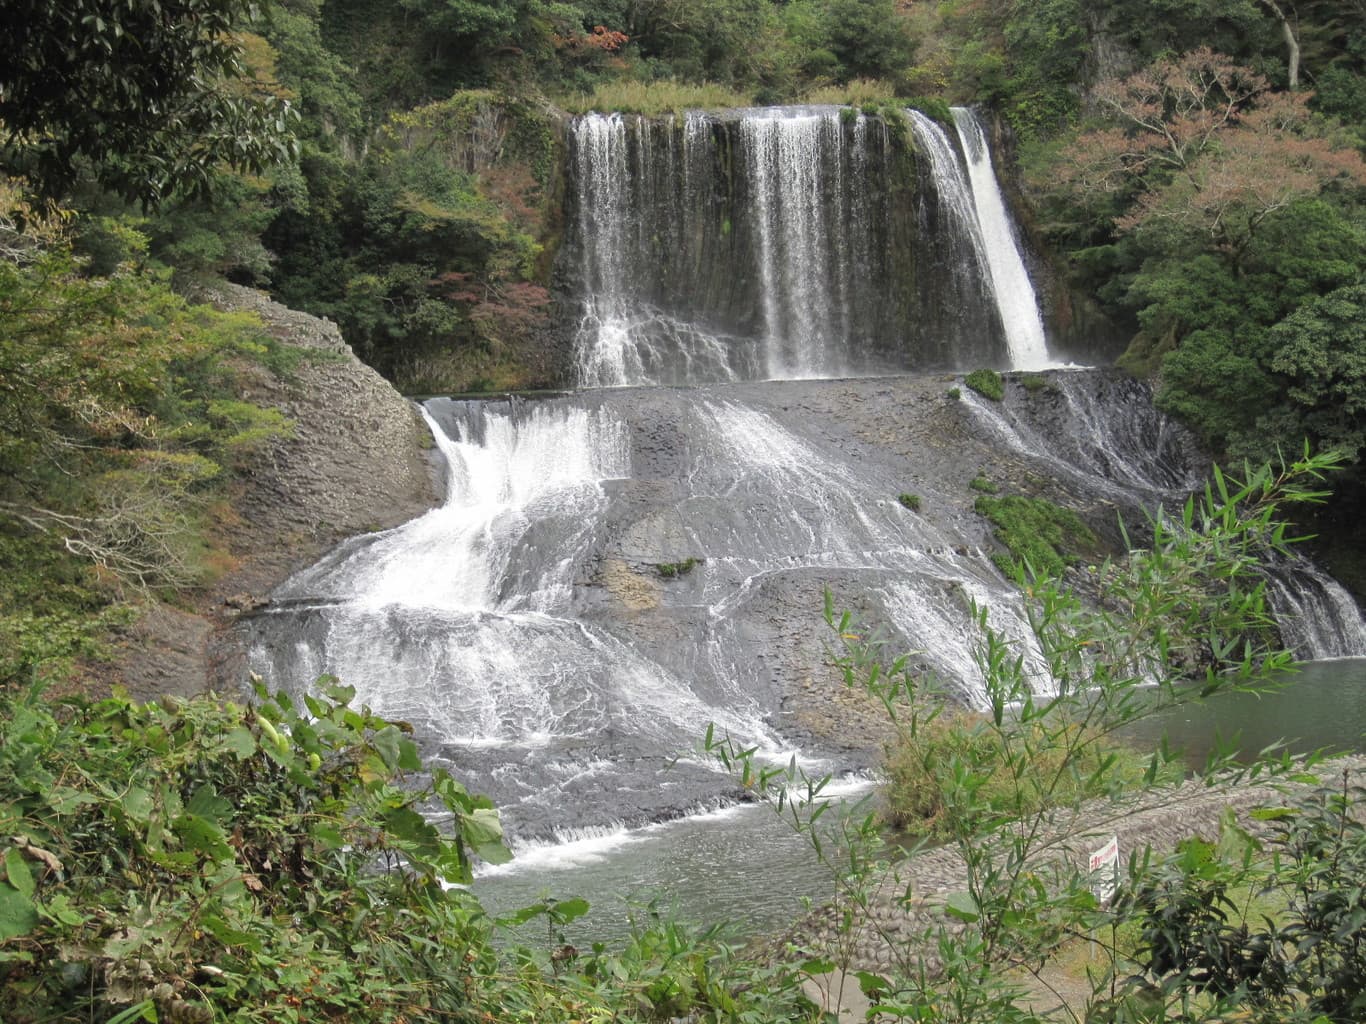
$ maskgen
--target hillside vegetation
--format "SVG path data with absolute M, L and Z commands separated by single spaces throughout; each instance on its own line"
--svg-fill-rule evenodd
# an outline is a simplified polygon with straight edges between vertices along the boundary
M 187 300 L 195 285 L 225 278 L 337 322 L 356 351 L 404 390 L 528 387 L 561 383 L 549 327 L 562 195 L 560 111 L 612 107 L 661 113 L 697 103 L 784 102 L 979 104 L 993 113 L 1021 176 L 1029 232 L 1056 262 L 1051 314 L 1060 326 L 1105 321 L 1130 340 L 1124 364 L 1159 379 L 1159 399 L 1232 460 L 1332 446 L 1347 466 L 1331 509 L 1355 553 L 1366 443 L 1365 8 L 1362 0 L 371 0 L 7 1 L 0 99 L 0 1014 L 6 1021 L 759 1021 L 820 1019 L 796 984 L 831 964 L 755 967 L 718 939 L 647 919 L 625 950 L 577 950 L 558 939 L 583 902 L 547 900 L 497 923 L 462 889 L 474 857 L 505 857 L 495 810 L 442 773 L 424 771 L 402 724 L 377 719 L 331 683 L 303 709 L 262 689 L 254 703 L 89 701 L 57 694 L 96 675 L 110 639 L 152 600 L 189 604 L 224 567 L 233 482 L 254 452 L 294 429 L 288 417 L 244 399 L 243 377 L 292 374 L 299 358 L 250 316 L 222 314 Z M 1163 954 L 1140 965 L 1172 1019 L 1223 1018 L 1251 992 L 1247 1020 L 1359 1020 L 1363 895 L 1345 884 L 1366 850 L 1345 786 L 1284 828 L 1304 908 L 1299 931 L 1252 941 L 1215 912 L 1228 863 L 1176 863 L 1138 911 Z M 1339 462 L 1330 456 L 1219 488 L 1152 552 L 1115 567 L 1115 599 L 1149 614 L 1085 616 L 1064 590 L 1032 589 L 1061 671 L 1112 682 L 1119 716 L 1174 651 L 1208 646 L 1206 690 L 1251 683 L 1285 658 L 1249 641 L 1266 623 L 1247 548 L 1283 542 L 1272 513 Z M 929 774 L 951 799 L 942 817 L 980 869 L 975 886 L 951 907 L 965 928 L 937 935 L 952 983 L 911 976 L 863 979 L 888 1014 L 914 1020 L 1033 1020 L 1003 972 L 1048 957 L 1066 932 L 1106 925 L 1082 877 L 1049 891 L 1010 850 L 1000 804 L 979 800 L 967 755 L 950 747 Z M 1083 793 L 1104 792 L 1112 760 L 1044 703 L 1020 702 L 1019 662 L 989 630 L 983 640 L 996 706 L 980 726 L 997 731 L 1017 783 L 1042 744 L 1062 751 L 1054 779 L 1085 773 Z M 530 920 L 546 926 L 544 949 L 505 948 L 491 936 Z M 746 784 L 786 801 L 793 783 L 734 757 Z M 1200 580 L 1177 608 L 1164 582 L 1183 572 Z M 1253 863 L 1253 844 L 1230 826 L 1232 855 Z M 1004 708 L 1022 705 L 1030 717 L 1017 735 Z M 856 850 L 847 878 L 875 878 Z M 1029 805 L 1053 809 L 1061 787 Z

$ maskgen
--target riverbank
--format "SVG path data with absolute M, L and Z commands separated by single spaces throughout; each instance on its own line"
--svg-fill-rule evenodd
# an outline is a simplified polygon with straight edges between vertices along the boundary
M 869 899 L 862 906 L 840 899 L 813 911 L 767 947 L 767 955 L 829 961 L 837 968 L 808 983 L 808 995 L 844 1020 L 862 1020 L 868 1005 L 854 976 L 860 970 L 883 974 L 908 961 L 921 963 L 931 978 L 943 971 L 936 938 L 941 931 L 959 935 L 969 926 L 946 911 L 949 898 L 968 889 L 966 866 L 955 848 L 940 846 L 897 864 L 871 886 Z M 1034 864 L 1041 869 L 1060 861 L 1079 862 L 1111 836 L 1117 836 L 1121 863 L 1147 849 L 1157 856 L 1173 851 L 1182 840 L 1195 836 L 1216 841 L 1224 818 L 1231 811 L 1239 826 L 1255 835 L 1268 835 L 1269 823 L 1251 816 L 1255 808 L 1284 806 L 1295 792 L 1309 788 L 1305 782 L 1237 777 L 1222 782 L 1188 781 L 1178 786 L 1153 790 L 1126 801 L 1093 801 L 1057 817 L 1048 825 L 1052 838 L 1038 844 Z M 1029 982 L 1040 1012 L 1064 1006 L 1081 1015 L 1091 988 L 1056 964 L 1048 964 Z M 1366 755 L 1353 755 L 1322 763 L 1316 771 L 1325 782 L 1345 776 L 1351 786 L 1366 784 Z

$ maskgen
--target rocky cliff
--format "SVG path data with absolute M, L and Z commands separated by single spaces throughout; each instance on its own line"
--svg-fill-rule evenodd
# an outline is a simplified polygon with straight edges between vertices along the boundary
M 291 310 L 250 289 L 224 284 L 202 297 L 224 310 L 255 312 L 275 339 L 303 350 L 297 369 L 280 379 L 259 368 L 245 377 L 240 398 L 281 411 L 294 423 L 290 435 L 272 440 L 239 474 L 232 484 L 232 515 L 224 527 L 232 560 L 226 571 L 185 605 L 158 604 L 147 611 L 124 642 L 115 667 L 116 677 L 137 697 L 196 692 L 211 687 L 226 691 L 240 685 L 244 668 L 226 627 L 243 611 L 260 605 L 272 588 L 346 536 L 393 526 L 436 504 L 438 471 L 426 456 L 431 438 L 415 407 L 352 353 L 334 323 Z

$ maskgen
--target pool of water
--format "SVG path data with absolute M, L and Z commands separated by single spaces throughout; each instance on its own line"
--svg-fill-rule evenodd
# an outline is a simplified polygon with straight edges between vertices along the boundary
M 1128 730 L 1129 737 L 1139 746 L 1159 743 L 1164 733 L 1171 747 L 1181 751 L 1188 765 L 1199 771 L 1220 743 L 1231 744 L 1243 760 L 1274 744 L 1283 742 L 1292 753 L 1301 754 L 1317 750 L 1341 753 L 1366 751 L 1366 658 L 1348 658 L 1306 663 L 1284 677 L 1271 692 L 1227 694 L 1158 715 Z
M 632 918 L 643 919 L 651 905 L 663 916 L 704 926 L 727 921 L 736 938 L 780 931 L 801 915 L 807 903 L 827 903 L 837 892 L 835 871 L 819 859 L 808 837 L 797 833 L 790 823 L 765 804 L 743 804 L 637 829 L 608 830 L 560 844 L 521 849 L 513 863 L 478 874 L 471 888 L 489 912 L 496 916 L 545 899 L 585 898 L 591 911 L 566 929 L 566 939 L 581 946 L 596 941 L 616 942 L 629 933 Z M 828 852 L 836 853 L 830 834 L 839 815 L 866 816 L 871 783 L 860 781 L 841 784 L 829 794 L 835 805 L 822 821 Z M 545 936 L 545 921 L 524 925 L 523 941 L 534 942 Z
M 566 930 L 566 939 L 584 947 L 597 940 L 617 944 L 629 933 L 632 916 L 641 919 L 652 902 L 659 913 L 700 925 L 730 922 L 737 937 L 779 932 L 802 914 L 806 900 L 819 904 L 832 898 L 837 890 L 835 873 L 818 859 L 809 841 L 765 805 L 745 804 L 639 829 L 603 830 L 565 843 L 521 849 L 515 862 L 477 877 L 472 888 L 492 914 L 504 914 L 547 898 L 586 898 L 593 909 Z M 1164 734 L 1193 768 L 1201 768 L 1218 738 L 1237 739 L 1237 748 L 1247 757 L 1281 740 L 1295 753 L 1315 750 L 1366 751 L 1366 658 L 1308 663 L 1284 678 L 1272 693 L 1230 694 L 1148 719 L 1128 732 L 1139 747 L 1158 744 Z M 857 802 L 871 788 L 867 782 L 844 786 L 840 806 L 862 816 L 868 807 Z M 525 926 L 522 942 L 544 941 L 546 924 L 542 920 Z

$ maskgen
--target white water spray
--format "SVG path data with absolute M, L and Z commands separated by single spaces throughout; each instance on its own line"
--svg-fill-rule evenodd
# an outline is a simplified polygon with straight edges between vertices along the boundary
M 1051 366 L 1036 297 L 1019 249 L 992 164 L 985 133 L 972 111 L 956 106 L 952 111 L 966 158 L 973 199 L 996 304 L 1002 319 L 1010 352 L 1012 370 L 1039 370 Z

